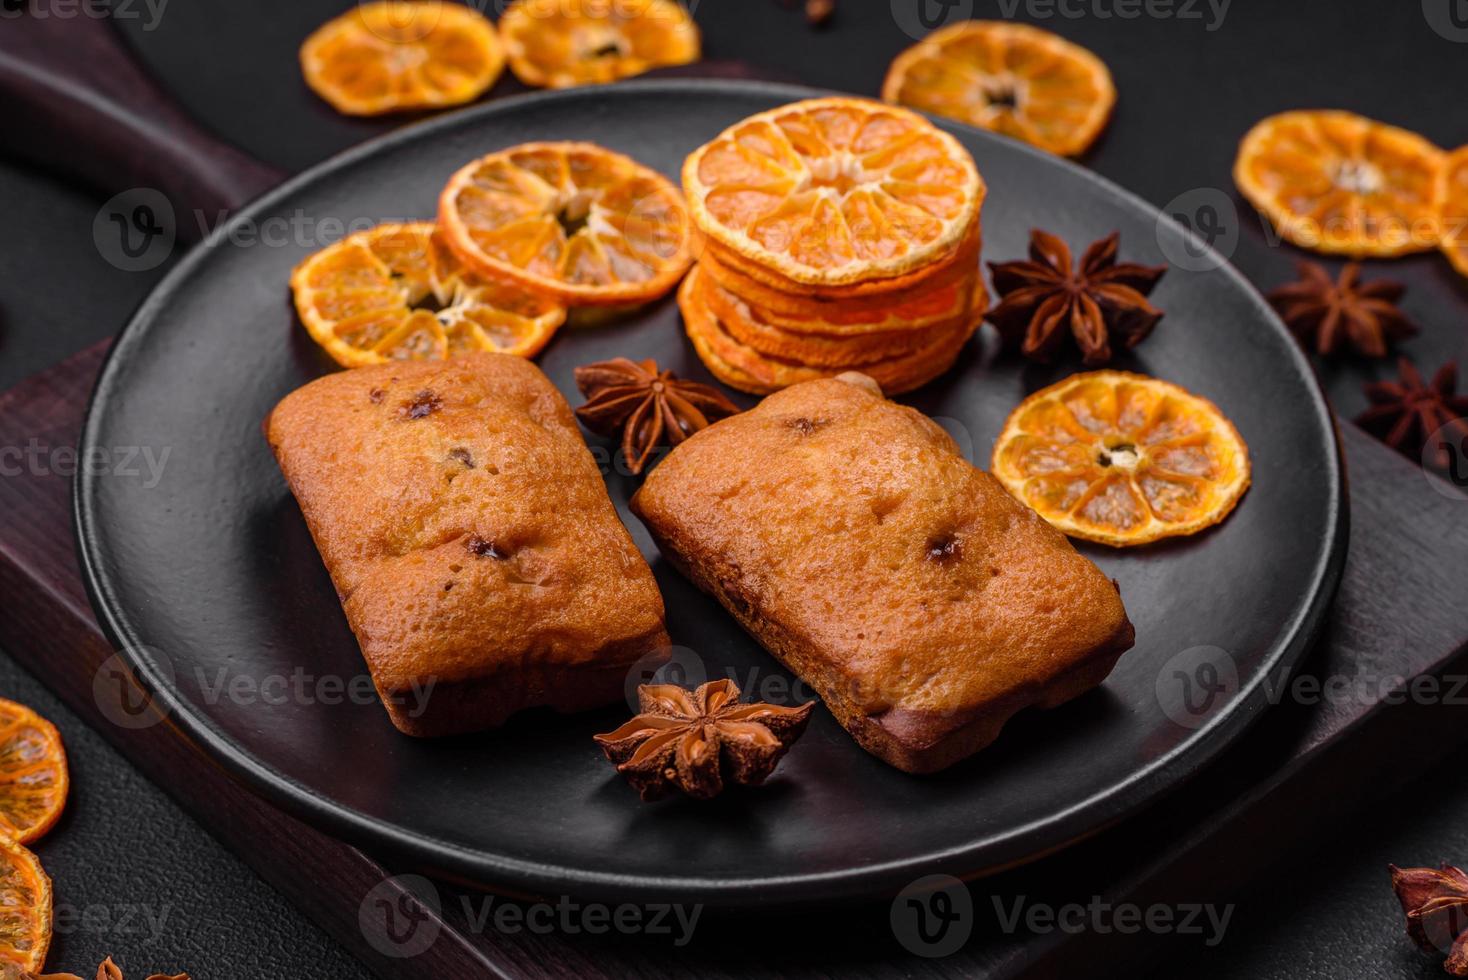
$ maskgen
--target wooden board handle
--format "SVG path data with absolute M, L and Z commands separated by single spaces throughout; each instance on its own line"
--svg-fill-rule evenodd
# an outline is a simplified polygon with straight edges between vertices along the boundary
M 211 217 L 238 207 L 281 180 L 283 175 L 210 134 L 180 109 L 141 68 L 107 20 L 93 17 L 47 18 L 13 14 L 4 20 L 5 43 L 0 48 L 0 99 L 6 124 L 0 127 L 0 147 L 47 170 L 79 178 L 108 195 L 140 186 L 163 192 L 180 216 L 199 211 Z M 179 220 L 179 234 L 196 234 L 200 222 Z

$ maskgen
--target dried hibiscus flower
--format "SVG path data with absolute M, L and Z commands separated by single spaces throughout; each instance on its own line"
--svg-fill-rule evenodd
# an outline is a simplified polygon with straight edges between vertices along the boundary
M 730 679 L 707 682 L 693 691 L 674 685 L 643 685 L 639 687 L 640 713 L 617 730 L 594 737 L 608 758 L 647 802 L 679 790 L 700 800 L 717 796 L 727 783 L 754 786 L 764 781 L 805 728 L 814 703 L 791 707 L 760 703 L 739 703 L 739 688 Z

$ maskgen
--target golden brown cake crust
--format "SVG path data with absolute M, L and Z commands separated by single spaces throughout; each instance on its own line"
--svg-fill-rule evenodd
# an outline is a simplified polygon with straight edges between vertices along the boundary
M 643 656 L 668 647 L 663 605 L 649 568 L 622 525 L 566 401 L 538 368 L 520 357 L 485 353 L 452 360 L 363 368 L 323 377 L 286 396 L 265 421 L 266 436 L 301 508 L 393 723 L 409 734 L 439 734 L 493 727 L 521 708 L 543 705 L 570 712 L 621 699 L 627 668 Z M 420 692 L 433 682 L 422 713 Z
M 915 772 L 940 770 L 991 742 L 1009 716 L 1026 705 L 1054 706 L 1100 683 L 1134 638 L 1116 587 L 1059 533 L 962 457 L 943 429 L 915 410 L 887 401 L 859 383 L 830 379 L 796 385 L 769 397 L 759 407 L 700 431 L 663 460 L 631 502 L 668 558 L 727 608 L 769 651 L 814 687 L 861 745 L 898 768 Z

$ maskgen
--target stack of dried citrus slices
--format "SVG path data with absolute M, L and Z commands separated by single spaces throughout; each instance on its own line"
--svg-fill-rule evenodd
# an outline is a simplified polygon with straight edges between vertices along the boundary
M 986 189 L 970 156 L 956 141 L 913 112 L 861 99 L 827 98 L 794 103 L 744 119 L 692 154 L 684 165 L 683 180 L 693 218 L 705 237 L 704 251 L 678 293 L 686 329 L 702 360 L 721 381 L 747 392 L 765 393 L 809 379 L 860 369 L 892 394 L 917 388 L 948 368 L 979 323 L 987 298 L 979 275 L 980 209 Z

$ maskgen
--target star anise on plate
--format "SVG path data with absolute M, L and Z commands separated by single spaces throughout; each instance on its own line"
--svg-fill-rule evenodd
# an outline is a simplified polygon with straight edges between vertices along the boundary
M 756 785 L 764 781 L 806 727 L 814 702 L 795 707 L 739 702 L 740 690 L 732 680 L 722 679 L 703 684 L 693 691 L 669 683 L 639 686 L 640 714 L 612 732 L 595 736 L 598 745 L 645 801 L 656 800 L 678 789 L 699 800 L 718 796 L 726 784 Z
M 1430 383 L 1425 383 L 1417 369 L 1406 357 L 1399 359 L 1400 380 L 1367 383 L 1362 388 L 1372 406 L 1356 417 L 1357 423 L 1380 438 L 1389 446 L 1413 458 L 1420 456 L 1431 436 L 1446 427 L 1448 436 L 1455 443 L 1461 444 L 1468 436 L 1468 395 L 1456 394 L 1457 371 L 1455 362 L 1448 362 L 1439 369 Z M 1440 444 L 1433 449 L 1430 462 L 1441 470 L 1452 464 L 1448 447 Z
M 653 359 L 637 362 L 620 357 L 575 368 L 574 374 L 577 387 L 588 400 L 574 412 L 583 424 L 597 434 L 622 437 L 622 450 L 632 474 L 641 474 L 656 448 L 662 446 L 675 447 L 697 431 L 722 418 L 738 413 L 740 409 L 717 389 L 705 384 L 680 379 L 670 371 L 659 371 Z
M 1416 333 L 1416 328 L 1397 306 L 1406 286 L 1393 280 L 1381 279 L 1365 282 L 1360 280 L 1360 262 L 1351 262 L 1344 266 L 1338 279 L 1333 280 L 1323 265 L 1307 260 L 1298 263 L 1299 280 L 1272 290 L 1267 296 L 1286 324 L 1307 344 L 1313 336 L 1313 348 L 1322 356 L 1334 353 L 1345 339 L 1360 353 L 1369 357 L 1385 357 L 1392 342 Z
M 1007 345 L 1018 348 L 1024 356 L 1047 362 L 1061 347 L 1067 334 L 1074 338 L 1088 367 L 1109 362 L 1115 345 L 1129 350 L 1145 339 L 1163 316 L 1146 298 L 1168 267 L 1117 262 L 1120 234 L 1115 232 L 1087 247 L 1078 264 L 1073 264 L 1071 250 L 1062 239 L 1036 228 L 1031 233 L 1029 259 L 990 264 L 994 287 L 1001 299 L 985 317 L 996 326 Z
M 1390 867 L 1393 888 L 1406 916 L 1408 934 L 1424 951 L 1449 951 L 1444 968 L 1449 974 L 1468 977 L 1468 875 L 1458 868 L 1444 863 L 1440 869 Z

